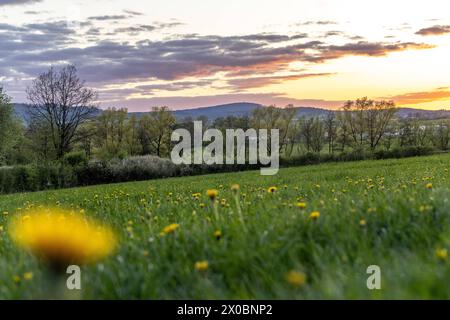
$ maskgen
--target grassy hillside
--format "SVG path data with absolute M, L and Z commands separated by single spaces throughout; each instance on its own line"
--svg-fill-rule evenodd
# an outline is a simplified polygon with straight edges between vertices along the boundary
M 45 284 L 42 265 L 34 258 L 13 246 L 8 235 L 8 222 L 16 212 L 26 212 L 39 205 L 49 206 L 57 205 L 85 212 L 112 225 L 120 236 L 120 247 L 114 255 L 100 263 L 82 269 L 82 293 L 84 298 L 285 298 L 450 298 L 450 270 L 444 249 L 450 248 L 450 179 L 448 171 L 450 155 L 395 160 L 332 164 L 284 169 L 274 177 L 261 177 L 258 171 L 149 181 L 35 193 L 0 196 L 0 298 L 39 297 Z M 366 286 L 368 265 L 381 266 L 382 290 L 368 290 Z M 204 191 L 213 188 L 218 190 L 218 219 Z M 241 184 L 237 203 L 229 185 Z M 163 233 L 164 227 L 174 223 L 179 224 L 173 233 Z M 208 269 L 205 264 L 195 266 L 199 261 L 208 261 Z M 268 192 L 269 187 L 276 187 L 276 192 Z M 242 209 L 242 223 L 237 206 Z

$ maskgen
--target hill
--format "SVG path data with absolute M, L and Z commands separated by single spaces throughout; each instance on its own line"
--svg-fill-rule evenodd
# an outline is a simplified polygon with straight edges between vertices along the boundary
M 239 102 L 240 103 L 235 103 L 212 106 L 201 107 L 189 109 L 177 110 L 173 111 L 174 116 L 179 120 L 190 118 L 195 119 L 201 117 L 206 117 L 210 120 L 213 120 L 217 118 L 231 116 L 241 116 L 250 115 L 252 111 L 263 106 L 255 103 Z M 429 110 L 410 108 L 399 108 L 396 116 L 400 118 L 417 117 L 421 119 L 429 120 L 446 118 L 450 117 L 450 110 Z M 308 118 L 313 117 L 324 117 L 330 111 L 325 109 L 310 107 L 296 107 L 298 118 L 304 117 Z M 15 104 L 15 112 L 18 117 L 26 122 L 26 104 L 18 103 L 20 104 Z M 139 117 L 149 112 L 132 112 Z

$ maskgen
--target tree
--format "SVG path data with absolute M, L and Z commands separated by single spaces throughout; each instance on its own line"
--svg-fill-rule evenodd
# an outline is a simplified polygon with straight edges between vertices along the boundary
M 448 123 L 442 122 L 436 125 L 435 126 L 435 127 L 433 135 L 433 142 L 435 146 L 441 150 L 446 150 L 448 149 L 449 139 L 449 133 L 450 135 Z
M 176 121 L 175 118 L 168 108 L 165 106 L 163 107 L 155 107 L 150 114 L 141 117 L 139 127 L 140 127 L 139 134 L 139 139 L 141 142 L 144 153 L 153 153 L 160 157 L 167 155 L 170 151 L 170 146 L 171 142 L 170 139 L 172 131 Z
M 252 113 L 250 122 L 252 127 L 256 129 L 256 130 L 265 129 L 268 131 L 269 147 L 271 144 L 271 135 L 270 133 L 272 129 L 279 129 L 279 148 L 280 150 L 286 145 L 289 134 L 293 120 L 296 114 L 296 109 L 291 105 L 289 105 L 284 108 L 278 108 L 274 106 L 270 106 L 261 108 L 254 109 Z
M 334 145 L 336 138 L 337 131 L 336 120 L 336 116 L 334 112 L 333 111 L 329 111 L 326 116 L 324 121 L 326 138 L 327 138 L 329 152 L 331 155 L 334 151 Z
M 69 151 L 78 127 L 89 120 L 98 112 L 94 105 L 97 96 L 96 92 L 91 89 L 85 87 L 85 83 L 78 77 L 76 68 L 72 65 L 68 65 L 57 71 L 52 67 L 46 72 L 39 75 L 26 90 L 28 99 L 31 103 L 28 112 L 31 119 L 47 123 L 50 129 L 50 137 L 56 151 L 57 158 L 60 159 Z
M 319 118 L 313 118 L 312 121 L 312 127 L 311 134 L 312 132 L 311 139 L 311 146 L 313 151 L 319 154 L 323 147 L 324 141 L 324 135 L 325 131 L 324 124 Z
M 373 101 L 366 97 L 353 101 L 347 101 L 342 109 L 343 118 L 349 131 L 354 144 L 359 147 L 363 147 L 367 140 L 368 143 L 371 150 L 375 149 L 383 137 L 390 122 L 396 112 L 395 106 L 392 101 Z
M 18 120 L 14 115 L 14 110 L 13 106 L 11 102 L 11 98 L 5 93 L 2 86 L 0 86 L 0 164 L 5 162 L 9 162 L 8 158 L 11 154 L 12 149 L 16 146 L 21 137 L 23 132 L 21 124 Z
M 308 119 L 303 119 L 301 120 L 300 129 L 300 134 L 305 144 L 307 152 L 309 152 L 312 147 L 312 141 L 313 129 L 314 121 L 313 117 Z

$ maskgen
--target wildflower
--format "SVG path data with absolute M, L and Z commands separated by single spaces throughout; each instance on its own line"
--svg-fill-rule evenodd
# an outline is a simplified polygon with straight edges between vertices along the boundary
M 297 207 L 301 209 L 305 209 L 306 207 L 306 203 L 304 202 L 298 202 L 297 205 Z
M 23 278 L 26 280 L 32 280 L 33 276 L 33 273 L 31 272 L 26 272 L 25 274 L 24 272 Z
M 238 184 L 234 184 L 231 186 L 231 190 L 234 192 L 238 192 L 240 189 L 240 185 Z
M 298 271 L 292 270 L 288 272 L 287 272 L 285 276 L 287 282 L 293 286 L 295 287 L 299 287 L 305 284 L 306 282 L 306 275 L 303 273 Z
M 218 240 L 220 240 L 222 236 L 222 232 L 220 230 L 216 230 L 214 233 L 214 237 Z
M 267 191 L 269 192 L 267 193 L 273 193 L 277 191 L 277 187 L 273 186 L 271 187 L 269 187 Z
M 362 226 L 366 226 L 366 220 L 365 219 L 361 219 L 359 223 L 361 227 Z
M 204 208 L 205 206 L 205 204 L 204 203 L 200 203 L 199 206 L 200 208 Z
M 205 271 L 209 268 L 209 264 L 208 261 L 204 260 L 205 261 L 199 261 L 195 263 L 195 268 L 197 271 L 201 271 L 201 272 Z
M 92 262 L 105 257 L 111 253 L 116 247 L 116 239 L 113 233 L 110 229 L 95 222 L 72 212 L 59 208 L 48 209 L 40 208 L 24 216 L 17 216 L 11 223 L 9 230 L 10 236 L 18 245 L 28 250 L 47 261 L 54 267 L 65 267 L 70 264 L 80 264 Z
M 213 201 L 215 200 L 218 195 L 218 190 L 214 189 L 209 189 L 208 191 L 207 189 L 206 195 Z
M 427 183 L 426 186 L 427 189 L 432 189 L 433 187 L 432 183 Z
M 166 234 L 172 233 L 177 229 L 179 228 L 179 225 L 175 223 L 174 223 L 172 224 L 171 224 L 167 226 L 163 229 L 163 233 Z
M 318 211 L 314 211 L 309 215 L 309 219 L 313 220 L 317 220 L 320 216 L 320 212 Z
M 442 261 L 446 261 L 448 257 L 448 254 L 447 249 L 441 248 L 442 249 L 437 249 L 435 253 L 436 257 L 440 260 Z

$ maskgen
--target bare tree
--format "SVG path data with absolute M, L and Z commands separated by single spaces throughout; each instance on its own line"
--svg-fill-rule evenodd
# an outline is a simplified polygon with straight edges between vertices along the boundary
M 335 112 L 331 111 L 329 111 L 326 116 L 325 120 L 324 121 L 325 125 L 325 129 L 328 145 L 329 152 L 330 154 L 334 152 L 334 146 L 336 138 L 337 133 L 336 118 Z
M 96 114 L 97 110 L 93 104 L 97 97 L 96 92 L 91 89 L 85 87 L 85 83 L 78 77 L 76 68 L 72 65 L 68 65 L 57 71 L 52 67 L 46 72 L 39 75 L 26 90 L 28 98 L 32 105 L 27 109 L 31 119 L 47 123 L 50 129 L 51 139 L 56 151 L 57 159 L 63 157 L 65 153 L 69 151 L 76 132 L 78 127 L 90 119 Z

